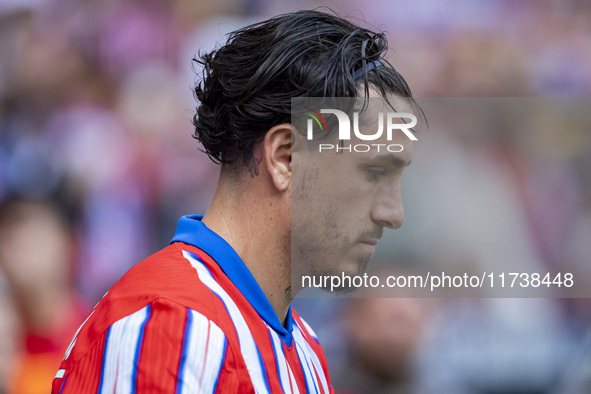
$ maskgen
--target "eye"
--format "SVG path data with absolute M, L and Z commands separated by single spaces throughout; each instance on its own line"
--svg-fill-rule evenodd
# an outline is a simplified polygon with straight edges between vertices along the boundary
M 370 177 L 375 180 L 386 175 L 386 173 L 384 169 L 383 168 L 371 167 L 372 168 L 368 168 L 367 171 Z

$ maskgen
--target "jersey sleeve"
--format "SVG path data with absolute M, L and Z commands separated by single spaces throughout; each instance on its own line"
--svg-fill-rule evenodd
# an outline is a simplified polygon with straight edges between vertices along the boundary
M 117 321 L 106 330 L 81 357 L 77 357 L 73 362 L 68 362 L 68 353 L 53 382 L 53 394 L 83 393 L 177 393 L 202 392 L 206 393 L 227 392 L 235 382 L 232 370 L 227 368 L 226 364 L 233 364 L 232 355 L 226 336 L 217 324 L 198 312 L 166 299 L 158 299 L 139 310 Z M 72 350 L 72 356 L 76 353 L 76 338 Z

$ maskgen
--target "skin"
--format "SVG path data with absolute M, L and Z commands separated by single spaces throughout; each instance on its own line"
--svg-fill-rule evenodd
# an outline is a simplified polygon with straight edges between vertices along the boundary
M 404 149 L 398 153 L 390 153 L 385 148 L 373 149 L 368 152 L 350 152 L 345 150 L 338 154 L 333 151 L 318 152 L 317 145 L 295 151 L 293 164 L 293 176 L 295 185 L 292 201 L 292 252 L 293 288 L 301 284 L 301 275 L 359 275 L 364 273 L 370 258 L 385 228 L 396 229 L 402 226 L 404 219 L 400 182 L 403 171 L 410 161 L 412 153 L 412 142 L 401 132 L 394 132 L 392 141 L 386 141 L 385 131 L 383 138 L 375 141 L 364 141 L 354 137 L 349 141 L 343 141 L 344 146 L 363 144 L 401 144 Z M 366 135 L 373 134 L 378 128 L 378 113 L 389 111 L 380 105 L 372 104 L 367 117 L 372 122 L 360 130 Z M 374 91 L 372 97 L 378 96 Z
M 290 257 L 291 183 L 291 141 L 292 129 L 290 124 L 280 124 L 270 128 L 260 146 L 255 149 L 255 159 L 258 163 L 258 175 L 253 177 L 246 167 L 239 179 L 222 171 L 216 192 L 210 206 L 203 219 L 203 223 L 227 241 L 242 259 L 267 297 L 280 320 L 284 322 L 292 297 L 285 293 L 291 282 Z
M 292 269 L 296 278 L 303 274 L 309 275 L 358 274 L 363 272 L 385 227 L 395 229 L 402 225 L 404 218 L 400 188 L 400 177 L 412 154 L 412 142 L 400 132 L 395 133 L 392 141 L 372 141 L 378 143 L 400 144 L 405 148 L 399 153 L 378 152 L 352 153 L 316 152 L 317 146 L 308 144 L 304 137 L 289 124 L 280 124 L 271 128 L 254 151 L 254 159 L 258 164 L 258 175 L 253 177 L 246 167 L 239 179 L 222 173 L 212 204 L 203 218 L 203 222 L 227 241 L 243 260 L 269 300 L 280 320 L 284 322 L 291 302 L 300 289 L 296 286 L 301 280 L 292 281 Z M 377 130 L 377 120 L 368 126 L 368 130 Z M 353 138 L 351 144 L 366 143 Z

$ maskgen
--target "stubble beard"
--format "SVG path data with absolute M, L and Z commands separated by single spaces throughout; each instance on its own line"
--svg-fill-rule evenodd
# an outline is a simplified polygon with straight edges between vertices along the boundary
M 362 276 L 366 271 L 371 255 L 361 256 L 354 264 L 355 269 L 350 272 L 343 271 L 346 263 L 348 266 L 354 265 L 350 262 L 345 260 L 352 257 L 350 253 L 342 253 L 344 249 L 352 248 L 356 244 L 351 241 L 352 237 L 348 234 L 341 231 L 337 218 L 346 217 L 346 212 L 338 212 L 338 202 L 332 201 L 317 201 L 327 196 L 319 195 L 319 168 L 311 168 L 304 170 L 302 180 L 294 189 L 292 197 L 291 251 L 291 272 L 292 276 L 290 294 L 295 293 L 301 289 L 302 276 L 322 277 L 347 275 L 348 276 Z M 308 210 L 302 207 L 309 207 L 309 201 L 319 202 L 318 207 L 324 208 L 322 213 L 318 218 L 313 216 Z M 363 237 L 379 239 L 382 233 L 382 228 L 376 228 L 362 233 Z M 354 291 L 355 287 L 342 286 L 331 290 L 336 293 L 348 293 Z M 310 232 L 310 228 L 322 228 L 321 236 Z M 302 214 L 308 213 L 307 218 L 298 217 L 294 222 L 294 214 Z M 330 287 L 323 287 L 327 291 L 331 291 Z M 292 209 L 295 201 L 296 209 Z M 313 226 L 313 224 L 320 224 L 320 226 Z M 301 208 L 302 212 L 298 212 Z

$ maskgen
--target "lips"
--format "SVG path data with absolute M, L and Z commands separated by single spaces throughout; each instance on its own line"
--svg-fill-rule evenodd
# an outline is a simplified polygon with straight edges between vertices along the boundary
M 359 244 L 365 251 L 367 253 L 372 256 L 375 252 L 375 247 L 378 242 L 378 240 L 372 239 L 366 239 L 362 241 Z
M 359 238 L 358 238 L 361 243 L 367 244 L 371 246 L 376 246 L 381 238 L 383 233 L 383 228 L 381 227 L 375 227 L 368 231 L 361 233 Z
M 366 240 L 362 240 L 361 242 L 373 246 L 377 245 L 378 241 L 379 240 L 373 239 L 364 239 Z

